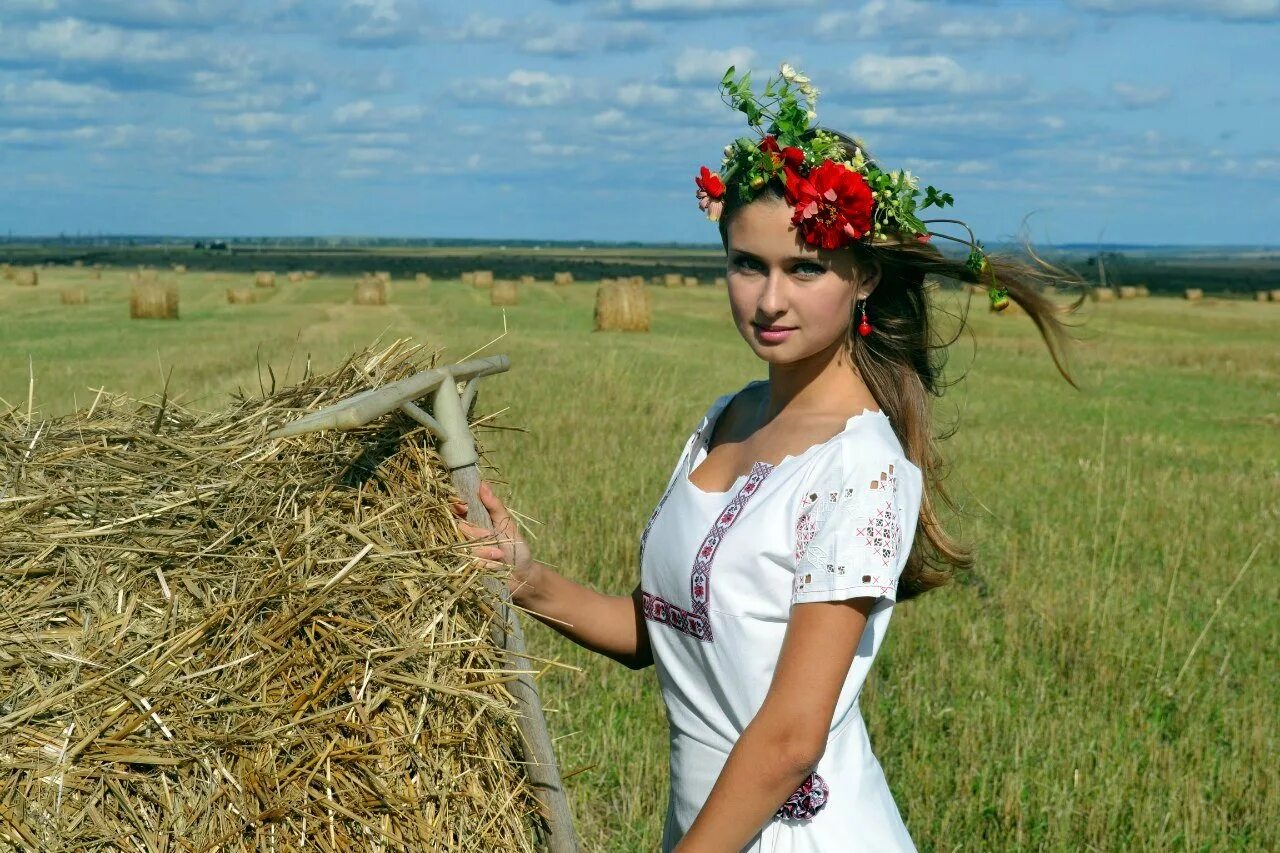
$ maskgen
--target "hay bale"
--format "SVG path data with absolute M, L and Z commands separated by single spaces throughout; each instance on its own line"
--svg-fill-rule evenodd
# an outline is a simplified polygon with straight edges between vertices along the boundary
M 572 272 L 564 271 L 554 273 L 553 281 L 555 285 L 568 285 L 573 283 L 574 279 Z
M 16 285 L 23 287 L 31 287 L 38 286 L 39 282 L 39 273 L 37 269 L 33 268 L 19 268 L 15 271 L 14 280 Z
M 533 285 L 536 281 L 535 276 L 527 274 L 524 274 L 519 277 L 520 284 L 529 285 Z
M 514 305 L 518 304 L 518 292 L 517 285 L 512 281 L 502 280 L 494 283 L 491 292 L 491 305 L 496 306 L 501 306 Z
M 132 281 L 146 283 L 153 283 L 159 281 L 158 271 L 150 267 L 139 266 L 135 274 L 130 277 Z
M 695 287 L 699 285 L 699 279 L 695 276 L 685 276 L 683 280 L 684 286 L 689 287 Z
M 276 281 L 276 274 L 272 271 L 255 271 L 254 283 L 256 287 L 265 288 L 271 288 L 275 287 Z
M 289 282 L 296 283 L 304 280 L 304 274 L 300 271 L 291 271 L 287 273 L 287 279 Z
M 1136 293 L 1137 297 L 1141 298 L 1145 298 L 1149 297 L 1150 293 L 1149 288 L 1145 285 L 1136 285 Z
M 1108 288 L 1095 287 L 1090 289 L 1090 298 L 1096 302 L 1113 302 L 1116 298 L 1116 293 L 1114 289 Z
M 492 270 L 475 270 L 473 284 L 478 287 L 488 287 L 493 285 L 495 280 Z
M 83 260 L 79 259 L 73 260 L 72 266 L 77 269 L 83 268 L 84 264 Z
M 354 304 L 359 305 L 385 305 L 389 303 L 390 285 L 387 281 L 375 276 L 362 277 L 355 285 L 354 294 Z
M 180 264 L 172 264 L 172 270 L 175 274 L 180 275 L 184 275 L 187 273 L 187 269 L 186 265 Z
M 399 343 L 381 353 L 356 353 L 334 374 L 314 376 L 265 397 L 243 395 L 215 413 L 103 394 L 89 412 L 31 424 L 25 408 L 0 413 L 0 585 L 6 628 L 0 695 L 4 723 L 0 778 L 5 850 L 407 851 L 530 850 L 539 805 L 524 769 L 507 671 L 513 667 L 487 630 L 500 603 L 485 583 L 496 576 L 465 555 L 447 500 L 456 493 L 429 433 L 398 412 L 351 431 L 331 431 L 272 442 L 263 433 L 305 412 L 421 370 L 415 348 Z
M 390 271 L 374 271 L 373 277 L 384 282 L 389 283 L 393 280 Z
M 1261 302 L 1265 302 L 1269 301 L 1270 292 L 1265 290 L 1255 291 L 1255 301 Z
M 461 279 L 462 284 L 474 284 L 475 280 L 475 273 L 471 271 L 461 273 Z
M 135 319 L 179 319 L 177 285 L 155 281 L 138 281 L 131 287 L 130 306 L 130 318 Z
M 1137 288 L 1134 286 L 1120 286 L 1118 289 L 1118 296 L 1120 300 L 1137 298 Z
M 415 282 L 421 284 L 430 284 L 432 280 L 430 276 L 421 272 L 415 273 Z
M 244 288 L 230 288 L 226 291 L 228 304 L 254 304 L 257 300 L 257 294 L 254 289 Z
M 666 287 L 679 287 L 683 286 L 683 276 L 678 273 L 666 273 L 663 278 L 663 282 Z
M 86 292 L 84 287 L 69 287 L 61 290 L 60 299 L 62 305 L 81 305 L 86 303 Z
M 727 278 L 723 276 L 718 276 L 713 279 L 713 286 L 715 287 L 722 288 L 727 287 Z
M 1202 288 L 1188 288 L 1184 290 L 1184 299 L 1191 301 L 1200 301 L 1204 298 L 1204 294 Z
M 304 279 L 311 280 L 315 279 L 318 275 L 317 271 L 313 270 L 304 270 L 303 275 Z
M 0 278 L 7 280 L 13 280 L 15 277 L 15 271 L 13 267 L 10 263 L 0 263 Z
M 645 284 L 628 281 L 602 284 L 597 288 L 594 312 L 595 331 L 649 331 L 651 310 L 649 291 Z
M 1271 302 L 1280 302 L 1280 289 L 1272 289 L 1270 292 Z

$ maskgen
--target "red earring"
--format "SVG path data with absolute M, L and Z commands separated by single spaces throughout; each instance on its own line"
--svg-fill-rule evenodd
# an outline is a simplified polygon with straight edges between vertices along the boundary
M 862 317 L 857 329 L 858 333 L 864 337 L 871 333 L 872 328 L 867 318 L 866 311 L 865 298 L 860 302 Z

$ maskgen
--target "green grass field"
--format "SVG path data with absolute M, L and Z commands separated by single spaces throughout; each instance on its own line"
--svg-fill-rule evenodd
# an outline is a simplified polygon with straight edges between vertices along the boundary
M 935 406 L 939 429 L 958 420 L 961 429 L 946 445 L 953 466 L 948 485 L 964 509 L 949 525 L 976 548 L 978 567 L 971 581 L 902 605 L 861 702 L 875 748 L 914 838 L 922 850 L 1263 850 L 1280 848 L 1280 676 L 1276 665 L 1280 594 L 1280 304 L 1152 298 L 1086 306 L 1072 364 L 1083 393 L 1061 381 L 1027 317 L 990 316 L 975 297 L 968 333 L 953 346 L 949 377 L 967 376 Z M 36 408 L 50 416 L 90 403 L 97 387 L 144 396 L 158 393 L 171 368 L 170 394 L 189 407 L 218 408 L 235 387 L 256 390 L 269 362 L 278 381 L 297 376 L 304 360 L 325 371 L 377 337 L 412 336 L 454 362 L 478 351 L 509 355 L 511 372 L 482 381 L 477 413 L 498 413 L 479 433 L 501 495 L 527 517 L 534 554 L 574 579 L 618 595 L 635 587 L 638 538 L 685 439 L 714 397 L 768 373 L 731 326 L 725 292 L 714 287 L 653 289 L 653 330 L 647 334 L 592 333 L 593 286 L 529 286 L 504 316 L 483 291 L 449 281 L 395 283 L 389 307 L 354 307 L 350 278 L 280 283 L 264 304 L 227 305 L 225 288 L 246 285 L 246 277 L 182 277 L 180 321 L 130 321 L 124 274 L 49 269 L 36 289 L 0 282 L 0 398 L 26 408 L 30 360 Z M 586 850 L 655 850 L 666 806 L 667 729 L 654 671 L 631 672 L 525 620 L 531 653 L 563 661 L 539 680 Z M 88 305 L 60 306 L 57 289 L 68 282 L 87 286 Z M 942 290 L 938 305 L 955 313 L 964 297 Z

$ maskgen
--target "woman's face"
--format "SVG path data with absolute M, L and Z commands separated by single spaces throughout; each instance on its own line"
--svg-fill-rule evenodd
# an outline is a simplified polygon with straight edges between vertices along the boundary
M 849 249 L 825 250 L 806 244 L 791 224 L 792 206 L 780 199 L 765 196 L 737 210 L 726 229 L 727 283 L 733 317 L 740 333 L 761 359 L 773 363 L 795 362 L 843 343 L 849 332 L 855 299 L 870 293 L 875 284 L 863 282 Z M 771 336 L 762 326 L 788 327 L 793 331 Z

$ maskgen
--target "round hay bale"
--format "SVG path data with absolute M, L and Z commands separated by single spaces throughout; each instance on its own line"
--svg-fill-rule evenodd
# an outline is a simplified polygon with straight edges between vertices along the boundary
M 73 267 L 77 269 L 83 268 L 84 264 L 84 261 L 80 259 L 73 260 Z
M 153 283 L 159 280 L 158 271 L 150 267 L 139 266 L 135 275 L 130 279 L 133 281 L 148 283 Z
M 594 331 L 649 331 L 651 310 L 649 290 L 645 285 L 628 281 L 602 284 L 597 288 L 594 312 Z
M 255 271 L 254 283 L 256 287 L 265 288 L 273 288 L 276 284 L 276 274 L 272 271 Z
M 478 287 L 488 287 L 493 285 L 495 280 L 492 270 L 476 270 L 474 274 L 474 285 Z
M 175 274 L 180 275 L 186 274 L 187 270 L 186 265 L 180 264 L 172 264 L 172 270 Z
M 13 266 L 9 263 L 0 263 L 0 278 L 7 280 L 13 280 L 15 277 L 15 272 Z
M 300 271 L 291 271 L 287 273 L 287 281 L 295 283 L 300 282 L 304 280 L 304 274 Z
M 698 286 L 699 282 L 698 278 L 695 276 L 685 276 L 683 279 L 683 283 L 685 287 L 694 287 Z
M 23 287 L 31 287 L 38 286 L 39 282 L 39 273 L 37 269 L 33 268 L 19 268 L 15 271 L 14 280 L 16 285 Z
M 713 286 L 715 287 L 722 288 L 727 287 L 727 278 L 723 276 L 718 276 L 713 279 Z
M 663 282 L 666 287 L 679 287 L 683 286 L 683 276 L 678 273 L 666 273 L 663 278 Z
M 81 305 L 86 303 L 86 292 L 84 287 L 69 287 L 63 289 L 60 294 L 60 300 L 62 305 Z
M 304 279 L 311 280 L 317 278 L 318 274 L 316 270 L 304 270 L 303 275 Z
M 460 278 L 463 284 L 475 284 L 475 273 L 471 270 L 466 272 L 462 272 Z
M 1184 290 L 1184 299 L 1191 301 L 1200 301 L 1204 298 L 1204 294 L 1202 288 L 1188 288 Z
M 1095 287 L 1090 289 L 1090 298 L 1095 302 L 1112 302 L 1116 300 L 1116 293 L 1114 289 L 1108 288 Z
M 1271 302 L 1280 302 L 1280 289 L 1272 289 L 1270 292 Z
M 1266 290 L 1255 291 L 1255 301 L 1261 302 L 1265 302 L 1269 301 L 1270 292 Z
M 1141 298 L 1145 298 L 1149 297 L 1150 293 L 1149 288 L 1145 285 L 1136 285 L 1136 293 L 1137 297 Z
M 257 300 L 257 294 L 254 289 L 244 288 L 230 288 L 226 291 L 227 295 L 227 302 L 230 304 L 254 304 Z
M 1136 298 L 1138 294 L 1136 286 L 1120 286 L 1118 289 L 1118 297 L 1121 299 L 1131 299 Z
M 374 271 L 373 277 L 390 284 L 392 280 L 391 273 L 388 271 Z
M 573 283 L 574 278 L 571 272 L 565 271 L 561 271 L 559 272 L 555 272 L 553 280 L 555 285 L 568 285 Z
M 432 280 L 430 276 L 421 272 L 415 273 L 415 282 L 421 284 L 430 284 Z
M 497 306 L 518 305 L 518 289 L 515 282 L 506 280 L 502 280 L 494 283 L 491 292 L 491 305 Z
M 533 285 L 536 281 L 535 276 L 527 274 L 524 274 L 519 277 L 520 284 L 529 285 Z
M 380 278 L 375 276 L 362 278 L 356 283 L 354 293 L 354 304 L 359 305 L 386 305 L 389 301 L 390 283 Z
M 496 575 L 466 556 L 448 501 L 456 492 L 429 433 L 395 412 L 351 431 L 328 431 L 280 440 L 265 454 L 261 430 L 427 368 L 405 345 L 353 354 L 339 370 L 208 412 L 187 410 L 170 398 L 141 401 L 103 393 L 90 410 L 40 423 L 38 442 L 23 413 L 0 413 L 0 543 L 0 588 L 8 630 L 0 686 L 4 725 L 5 850 L 407 851 L 530 850 L 539 804 L 522 759 L 523 748 L 505 672 L 514 666 L 491 637 L 489 621 L 501 603 L 485 584 Z
M 135 319 L 179 319 L 178 305 L 179 301 L 178 290 L 175 284 L 155 281 L 140 281 L 135 283 L 131 289 L 130 304 L 130 318 Z

